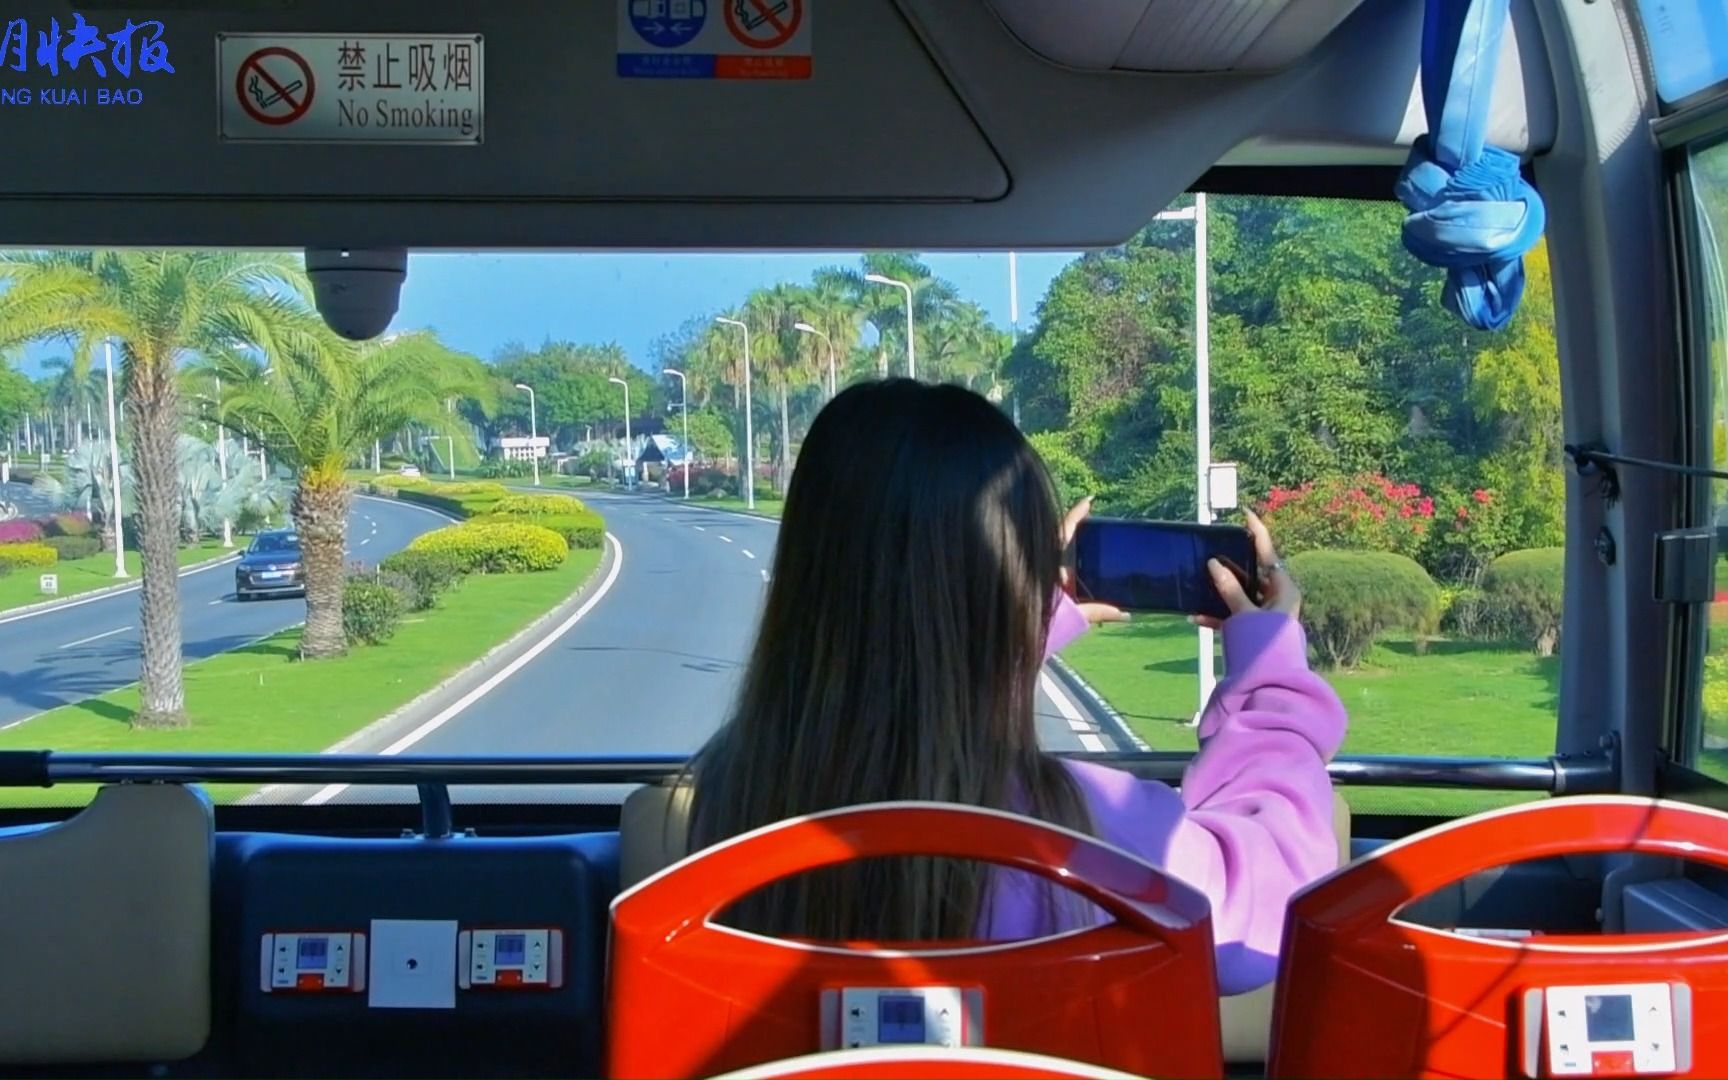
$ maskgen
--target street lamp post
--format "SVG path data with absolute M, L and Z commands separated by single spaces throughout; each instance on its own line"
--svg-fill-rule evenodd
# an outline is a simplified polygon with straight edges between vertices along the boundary
M 1191 220 L 1195 226 L 1195 317 L 1196 395 L 1196 478 L 1197 522 L 1209 525 L 1214 519 L 1209 490 L 1210 451 L 1209 306 L 1207 212 L 1205 193 L 1197 193 L 1192 207 L 1158 213 L 1156 220 Z M 1209 628 L 1199 628 L 1199 704 L 1202 711 L 1216 686 L 1213 633 Z M 1199 711 L 1190 725 L 1198 724 Z
M 128 576 L 124 562 L 123 517 L 122 508 L 121 477 L 118 446 L 117 416 L 114 393 L 112 353 L 112 340 L 104 342 L 106 382 L 106 402 L 108 418 L 110 446 L 109 450 L 114 534 L 115 542 L 115 578 L 124 578 Z
M 533 486 L 540 486 L 540 480 L 537 435 L 537 409 L 535 392 L 531 387 L 523 383 L 516 383 L 515 387 L 528 393 L 530 397 L 531 431 L 531 442 L 530 451 L 533 464 Z
M 828 395 L 831 400 L 835 396 L 837 387 L 835 354 L 831 339 L 827 335 L 806 322 L 797 322 L 794 328 L 799 332 L 816 336 L 826 344 L 828 359 Z
M 225 487 L 228 480 L 226 445 L 226 431 L 222 425 L 221 384 L 219 377 L 214 377 L 215 397 L 212 401 L 216 408 L 216 435 L 220 476 Z M 222 522 L 222 547 L 232 549 L 232 522 L 225 513 Z
M 872 273 L 866 275 L 866 280 L 873 283 L 897 287 L 905 292 L 907 323 L 907 376 L 916 379 L 913 289 L 909 283 Z
M 745 430 L 744 459 L 744 492 L 747 509 L 754 510 L 753 435 L 753 425 L 751 395 L 751 356 L 749 328 L 743 321 L 718 316 L 715 322 L 740 328 L 744 335 L 744 408 Z
M 688 430 L 687 380 L 684 372 L 674 369 L 663 369 L 663 374 L 678 378 L 681 385 L 681 399 L 680 408 L 683 418 L 683 447 L 682 460 L 684 477 L 683 482 L 683 498 L 688 501 L 690 492 L 691 451 Z
M 631 447 L 630 409 L 628 383 L 624 379 L 616 377 L 610 377 L 609 382 L 620 385 L 623 389 L 624 404 L 625 444 L 625 457 L 628 464 L 627 479 L 627 488 L 631 489 L 635 488 L 636 472 L 635 462 L 630 459 Z

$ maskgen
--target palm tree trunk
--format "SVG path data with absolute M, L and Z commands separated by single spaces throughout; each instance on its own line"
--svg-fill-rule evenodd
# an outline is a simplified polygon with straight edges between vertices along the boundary
M 141 707 L 131 723 L 139 728 L 177 728 L 190 723 L 185 708 L 177 555 L 180 511 L 180 496 L 177 473 L 178 396 L 173 365 L 165 358 L 136 358 L 126 399 L 133 433 L 138 517 L 137 542 L 141 554 L 142 582 L 140 605 L 141 670 Z M 121 507 L 120 492 L 113 494 L 116 515 Z
M 783 499 L 786 494 L 789 486 L 790 472 L 788 387 L 783 383 L 779 389 L 779 407 L 781 424 L 779 474 L 779 493 Z
M 347 650 L 342 615 L 345 563 L 345 531 L 350 493 L 341 475 L 328 476 L 309 471 L 304 473 L 293 498 L 292 513 L 302 548 L 306 586 L 307 617 L 301 640 L 301 658 L 312 659 L 342 656 Z

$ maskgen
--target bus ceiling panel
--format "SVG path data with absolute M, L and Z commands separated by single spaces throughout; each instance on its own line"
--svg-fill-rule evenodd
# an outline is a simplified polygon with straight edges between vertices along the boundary
M 1352 58 L 1352 62 L 1326 65 L 1305 87 L 1303 95 L 1269 115 L 1255 134 L 1220 160 L 1226 166 L 1402 165 L 1410 145 L 1428 129 L 1418 71 L 1423 19 L 1423 3 L 1398 1 L 1362 5 L 1337 32 L 1327 47 Z M 1547 151 L 1554 141 L 1557 117 L 1554 84 L 1537 12 L 1528 0 L 1512 0 L 1508 32 L 1502 39 L 1488 123 L 1487 142 L 1529 158 Z M 1387 109 L 1390 99 L 1401 103 L 1402 108 Z
M 1103 246 L 1123 241 L 1276 110 L 1295 107 L 1315 70 L 1358 60 L 1327 47 L 1274 74 L 1162 75 L 1078 72 L 1029 52 L 982 0 L 799 0 L 812 24 L 813 78 L 785 81 L 620 78 L 618 71 L 621 3 L 528 1 L 486 6 L 449 0 L 383 0 L 360 7 L 322 0 L 312 4 L 155 9 L 168 28 L 176 72 L 132 79 L 146 99 L 138 106 L 0 107 L 0 244 L 41 245 L 489 248 L 1065 248 Z M 479 34 L 484 40 L 485 132 L 479 146 L 221 143 L 218 100 L 237 91 L 216 74 L 217 33 Z M 100 90 L 87 70 L 51 77 L 34 68 L 24 76 L 0 67 L 0 87 Z M 66 5 L 37 0 L 8 11 L 7 18 L 68 17 Z M 145 11 L 83 8 L 87 16 L 117 22 Z M 1398 124 L 1403 102 L 1387 101 L 1388 124 Z

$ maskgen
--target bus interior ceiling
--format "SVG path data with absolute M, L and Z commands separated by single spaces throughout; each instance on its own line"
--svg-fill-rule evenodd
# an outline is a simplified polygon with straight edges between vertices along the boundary
M 1316 189 L 1392 178 L 1425 125 L 1418 76 L 1423 10 L 1420 0 L 1269 0 L 1232 35 L 1176 12 L 1232 6 L 1115 0 L 811 0 L 813 76 L 807 80 L 619 79 L 617 3 L 525 0 L 504 5 L 435 0 L 279 4 L 22 0 L 0 19 L 164 20 L 176 73 L 149 83 L 145 105 L 125 108 L 0 108 L 0 242 L 8 246 L 394 250 L 1072 250 L 1118 245 L 1188 188 Z M 1669 201 L 1648 82 L 1618 4 L 1575 0 L 1513 0 L 1487 140 L 1521 154 L 1547 205 L 1567 441 L 1650 459 L 1683 460 L 1697 448 L 1675 421 L 1684 406 Z M 1581 758 L 1614 750 L 1613 789 L 1637 795 L 1677 791 L 1686 771 L 1666 767 L 1676 716 L 1685 703 L 1668 667 L 1674 611 L 1650 595 L 1656 533 L 1686 525 L 1701 494 L 1692 481 L 1652 471 L 1624 474 L 1616 500 L 1575 474 L 1568 478 L 1566 588 L 1556 752 Z M 234 142 L 220 137 L 217 36 L 261 32 L 473 35 L 485 44 L 482 138 L 465 146 Z M 216 972 L 227 980 L 251 936 L 287 918 L 309 870 L 356 897 L 395 897 L 368 869 L 375 852 L 309 837 L 241 833 L 222 841 L 215 869 Z M 583 837 L 617 827 L 610 805 L 465 809 L 516 845 L 503 856 L 539 887 L 581 898 L 584 940 L 600 951 L 614 857 Z M 1593 922 L 1601 889 L 1596 865 L 1558 859 L 1462 883 L 1411 918 L 1493 928 L 1546 892 L 1556 931 Z M 215 1009 L 237 1043 L 213 1048 L 215 1070 L 313 1073 L 330 1060 L 299 1038 L 333 1016 L 324 1004 L 279 1027 L 255 986 Z M 361 804 L 320 807 L 223 807 L 214 818 L 225 830 L 391 832 L 416 820 L 405 808 Z M 481 847 L 436 867 L 406 849 L 382 856 L 420 889 L 469 889 L 492 873 Z M 598 1030 L 572 1028 L 517 1063 L 532 1073 L 575 1059 L 589 1066 Z M 491 1021 L 532 1039 L 570 1019 L 549 1005 L 540 1014 L 470 1019 L 456 1032 L 477 1037 Z M 533 926 L 553 919 L 542 903 L 487 894 Z M 71 71 L 55 84 L 95 91 L 101 80 Z M 450 1035 L 418 1030 L 441 1053 L 456 1054 Z M 341 921 L 330 890 L 318 898 L 320 916 Z M 1592 545 L 1603 534 L 1613 539 L 1612 560 Z

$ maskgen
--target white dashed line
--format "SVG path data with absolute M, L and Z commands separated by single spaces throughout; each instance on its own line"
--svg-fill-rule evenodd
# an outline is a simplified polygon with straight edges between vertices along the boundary
M 749 549 L 741 549 L 743 555 L 748 558 L 753 560 L 757 558 Z
M 1078 737 L 1084 749 L 1090 752 L 1101 753 L 1106 751 L 1107 747 L 1098 735 L 1089 733 L 1081 733 Z
M 370 536 L 366 538 L 361 540 L 360 542 L 362 546 L 370 543 L 372 539 Z
M 692 527 L 699 532 L 705 532 L 708 530 L 703 526 L 697 525 Z
M 90 643 L 131 630 L 133 626 L 127 626 L 68 643 L 58 647 L 62 650 Z
M 719 535 L 719 538 L 723 541 L 730 544 L 735 542 L 730 537 L 723 535 Z
M 770 575 L 768 569 L 763 569 L 760 571 L 763 582 L 767 583 L 770 579 Z
M 219 597 L 209 602 L 206 606 L 214 606 L 222 604 L 226 602 L 228 598 L 224 596 L 225 597 Z

